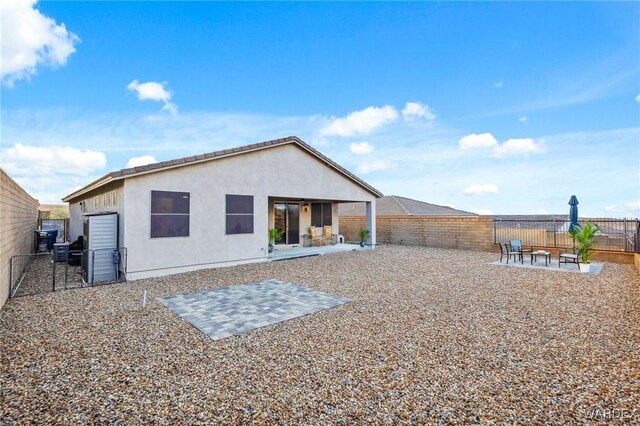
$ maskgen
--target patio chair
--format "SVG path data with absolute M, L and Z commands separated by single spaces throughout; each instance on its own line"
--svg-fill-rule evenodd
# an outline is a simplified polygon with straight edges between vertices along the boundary
M 520 240 L 510 240 L 509 243 L 511 247 L 511 251 L 518 252 L 520 257 L 521 263 L 523 263 L 523 258 L 525 253 L 531 253 L 533 249 L 525 249 L 523 245 Z
M 575 251 L 573 248 L 571 253 L 567 252 L 561 253 L 559 255 L 559 268 L 561 267 L 561 263 L 575 263 L 578 267 L 579 269 L 580 258 L 580 254 Z
M 506 263 L 508 264 L 510 255 L 514 257 L 514 263 L 516 260 L 516 256 L 520 256 L 520 252 L 514 251 L 511 250 L 511 248 L 510 244 L 504 243 L 499 243 L 501 254 L 500 262 L 502 262 L 503 256 L 506 256 Z
M 311 237 L 311 240 L 312 246 L 321 246 L 325 244 L 325 240 L 323 236 L 319 235 L 318 234 L 315 227 L 311 226 L 309 229 L 309 233 Z
M 330 244 L 334 245 L 337 244 L 337 234 L 332 234 L 332 227 L 330 226 L 324 226 L 323 238 L 324 238 L 326 244 Z

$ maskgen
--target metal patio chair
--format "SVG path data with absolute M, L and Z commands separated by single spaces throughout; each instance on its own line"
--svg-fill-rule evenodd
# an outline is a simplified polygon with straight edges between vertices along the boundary
M 501 254 L 500 262 L 502 263 L 502 260 L 505 255 L 506 257 L 506 263 L 508 264 L 510 255 L 514 257 L 514 263 L 516 260 L 516 256 L 520 256 L 520 252 L 514 251 L 511 250 L 511 248 L 510 244 L 504 243 L 499 243 Z
M 513 251 L 519 253 L 521 263 L 523 263 L 524 254 L 527 253 L 531 254 L 532 250 L 533 249 L 525 249 L 521 241 L 519 240 L 510 240 L 509 243 L 511 247 L 511 251 Z

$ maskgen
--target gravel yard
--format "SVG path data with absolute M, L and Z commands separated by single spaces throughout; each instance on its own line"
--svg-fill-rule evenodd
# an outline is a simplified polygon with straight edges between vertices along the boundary
M 43 294 L 10 300 L 0 312 L 1 396 L 0 418 L 7 423 L 85 423 L 126 421 L 130 423 L 271 423 L 276 424 L 431 423 L 448 424 L 491 423 L 525 423 L 550 424 L 598 422 L 593 409 L 617 410 L 627 423 L 640 422 L 640 279 L 632 265 L 607 264 L 598 276 L 490 265 L 497 254 L 387 245 L 381 249 L 209 270 L 120 284 Z M 158 302 L 156 298 L 276 278 L 351 299 L 351 303 L 215 342 Z M 146 309 L 140 305 L 143 288 L 151 295 Z

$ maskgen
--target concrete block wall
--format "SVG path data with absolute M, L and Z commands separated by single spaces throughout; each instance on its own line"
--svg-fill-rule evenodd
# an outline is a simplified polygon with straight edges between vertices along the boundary
M 0 274 L 0 309 L 8 299 L 10 288 L 10 259 L 13 255 L 33 253 L 34 247 L 34 234 L 37 224 L 39 202 L 22 189 L 4 170 L 0 168 Z
M 399 244 L 472 250 L 493 251 L 497 250 L 493 243 L 493 234 L 492 217 L 488 216 L 380 216 L 376 217 L 377 229 L 376 235 L 378 244 Z M 358 241 L 357 230 L 365 226 L 365 218 L 361 216 L 343 216 L 339 218 L 340 234 L 344 236 L 346 241 Z

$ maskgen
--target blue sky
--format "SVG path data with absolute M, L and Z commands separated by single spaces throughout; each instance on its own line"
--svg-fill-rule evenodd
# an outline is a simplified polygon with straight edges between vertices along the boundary
M 12 0 L 3 2 L 2 139 L 0 165 L 43 203 L 53 202 L 109 171 L 154 160 L 160 161 L 295 134 L 384 192 L 482 213 L 508 214 L 565 213 L 570 195 L 577 194 L 583 216 L 640 217 L 640 3 L 297 3 L 39 2 Z

